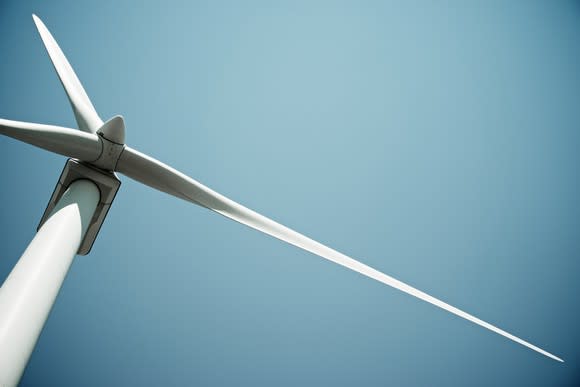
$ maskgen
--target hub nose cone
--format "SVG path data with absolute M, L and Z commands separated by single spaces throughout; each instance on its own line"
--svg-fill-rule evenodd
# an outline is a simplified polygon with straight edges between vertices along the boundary
M 106 139 L 117 144 L 123 145 L 125 142 L 125 129 L 124 120 L 122 116 L 116 115 L 103 124 L 103 126 L 96 132 L 101 135 Z

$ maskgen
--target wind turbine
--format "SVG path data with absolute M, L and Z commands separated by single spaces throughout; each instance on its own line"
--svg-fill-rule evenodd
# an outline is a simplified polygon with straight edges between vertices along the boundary
M 124 120 L 120 115 L 102 122 L 80 82 L 57 43 L 41 20 L 33 14 L 33 19 L 71 104 L 79 130 L 56 126 L 0 119 L 0 133 L 50 151 L 69 157 L 42 219 L 37 233 L 0 289 L 0 385 L 17 385 L 74 256 L 88 254 L 120 185 L 116 172 L 156 189 L 211 210 L 224 216 L 416 297 L 485 328 L 557 361 L 564 362 L 560 358 L 522 339 L 322 244 L 284 226 L 229 199 L 165 164 L 126 145 Z

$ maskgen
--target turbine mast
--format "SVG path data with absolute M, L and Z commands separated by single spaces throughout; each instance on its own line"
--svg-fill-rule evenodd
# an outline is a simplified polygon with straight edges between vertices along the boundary
M 0 386 L 16 386 L 22 375 L 75 255 L 88 253 L 119 187 L 120 183 L 114 174 L 84 165 L 76 160 L 69 159 L 67 162 L 43 217 L 37 233 L 5 281 L 0 288 Z
M 78 180 L 71 184 L 48 219 L 39 230 L 5 281 L 0 289 L 0 363 L 0 386 L 16 386 L 22 375 L 74 257 L 78 250 L 88 226 L 100 199 L 99 188 L 89 180 Z

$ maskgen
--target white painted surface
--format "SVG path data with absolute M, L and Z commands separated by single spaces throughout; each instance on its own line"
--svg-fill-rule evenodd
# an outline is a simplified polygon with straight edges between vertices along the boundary
M 52 214 L 33 239 L 0 289 L 0 386 L 14 386 L 18 384 L 30 356 L 74 257 L 78 249 L 91 218 L 99 201 L 100 195 L 97 186 L 89 180 L 78 180 L 71 184 L 55 208 Z
M 71 104 L 79 129 L 89 133 L 94 133 L 103 125 L 103 121 L 101 120 L 73 69 L 55 40 L 42 21 L 34 14 L 33 19 L 47 51 L 64 88 Z
M 564 361 L 560 358 L 522 339 L 407 284 L 303 235 L 252 210 L 214 191 L 184 174 L 147 155 L 126 146 L 118 162 L 116 170 L 125 175 L 142 183 L 169 194 L 207 208 L 233 220 L 338 264 L 431 304 L 520 344 L 557 361 Z
M 87 133 L 74 129 L 51 125 L 0 119 L 0 133 L 43 149 L 69 157 L 89 162 L 96 161 L 101 155 L 103 148 L 98 136 L 94 134 Z

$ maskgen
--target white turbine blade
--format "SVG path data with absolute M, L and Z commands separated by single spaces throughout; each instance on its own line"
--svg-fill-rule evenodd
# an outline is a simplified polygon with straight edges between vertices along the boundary
M 159 190 L 210 209 L 224 216 L 324 258 L 416 297 L 481 326 L 555 360 L 563 362 L 563 360 L 548 352 L 486 322 L 381 272 L 290 229 L 241 205 L 225 197 L 178 171 L 150 157 L 126 146 L 117 164 L 117 170 L 129 177 Z
M 44 44 L 71 104 L 79 129 L 90 133 L 94 133 L 100 128 L 103 123 L 92 104 L 83 87 L 59 46 L 49 31 L 43 23 L 34 13 L 32 16 Z
M 78 130 L 63 127 L 23 122 L 0 119 L 0 134 L 8 136 L 55 153 L 85 161 L 95 161 L 100 155 L 102 150 L 102 146 L 97 135 L 82 132 Z

